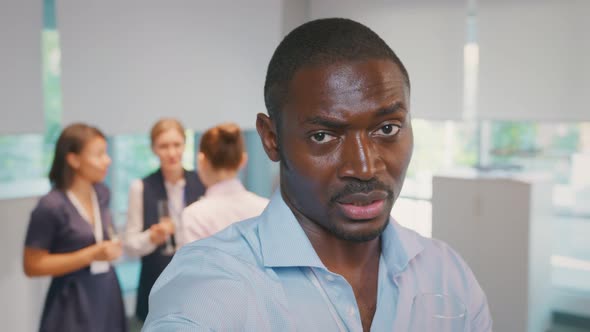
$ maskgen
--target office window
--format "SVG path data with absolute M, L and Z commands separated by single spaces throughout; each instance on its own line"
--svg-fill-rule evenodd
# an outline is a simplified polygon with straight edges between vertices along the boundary
M 43 84 L 44 98 L 45 130 L 44 134 L 29 134 L 0 136 L 0 182 L 3 186 L 0 190 L 0 198 L 6 198 L 24 196 L 34 194 L 44 194 L 49 188 L 47 174 L 52 161 L 55 142 L 61 130 L 61 93 L 59 81 L 60 77 L 59 67 L 60 61 L 59 36 L 56 30 L 46 29 L 42 33 Z
M 553 286 L 561 293 L 572 294 L 590 299 L 590 243 L 586 237 L 590 232 L 590 162 L 590 123 L 510 122 L 493 121 L 490 125 L 490 142 L 489 157 L 491 162 L 497 165 L 515 168 L 520 171 L 548 173 L 553 175 L 554 187 L 553 194 L 554 212 L 552 228 L 553 239 L 552 246 Z M 558 310 L 569 311 L 566 301 L 557 300 Z
M 560 293 L 565 294 L 563 298 L 555 297 L 554 310 L 581 314 L 579 305 L 568 305 L 571 301 L 565 300 L 567 296 L 581 297 L 585 301 L 590 300 L 590 245 L 587 236 L 590 232 L 590 149 L 590 123 L 569 123 L 492 121 L 480 123 L 479 127 L 464 123 L 427 121 L 418 119 L 414 121 L 415 149 L 401 196 L 391 213 L 400 223 L 426 236 L 431 236 L 432 218 L 431 211 L 432 175 L 453 168 L 478 165 L 478 144 L 483 148 L 480 159 L 487 168 L 498 168 L 515 172 L 541 172 L 552 175 L 554 183 L 553 195 L 554 213 L 552 220 L 552 245 L 553 287 Z

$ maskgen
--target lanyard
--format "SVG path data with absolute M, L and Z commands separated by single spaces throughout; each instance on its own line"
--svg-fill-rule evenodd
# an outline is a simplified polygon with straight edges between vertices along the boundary
M 341 318 L 337 313 L 325 290 L 321 285 L 319 279 L 312 268 L 310 267 L 304 270 L 304 271 L 307 276 L 311 281 L 312 283 L 317 289 L 322 296 L 328 307 L 329 312 L 337 325 L 340 332 L 346 332 L 347 330 L 344 323 Z
M 98 243 L 103 241 L 103 237 L 102 222 L 97 196 L 95 191 L 93 189 L 91 198 L 93 210 L 94 222 L 94 234 L 95 242 Z M 80 215 L 89 223 L 91 219 L 89 217 L 85 210 L 75 195 L 70 191 L 66 191 L 67 196 L 74 206 Z

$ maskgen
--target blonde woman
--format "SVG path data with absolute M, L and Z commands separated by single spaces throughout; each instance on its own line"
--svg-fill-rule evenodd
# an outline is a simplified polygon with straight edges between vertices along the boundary
M 129 255 L 141 257 L 142 264 L 137 295 L 136 316 L 139 320 L 144 321 L 148 312 L 148 297 L 153 284 L 172 258 L 171 253 L 166 251 L 167 247 L 177 245 L 179 231 L 182 227 L 181 214 L 184 208 L 198 199 L 203 194 L 205 189 L 195 172 L 185 170 L 182 165 L 182 157 L 185 146 L 185 130 L 181 123 L 174 119 L 161 119 L 152 128 L 150 134 L 152 151 L 159 158 L 160 166 L 158 170 L 144 178 L 133 182 L 130 189 L 129 196 L 128 216 L 125 249 Z M 163 204 L 166 211 L 166 218 L 162 219 L 162 212 Z

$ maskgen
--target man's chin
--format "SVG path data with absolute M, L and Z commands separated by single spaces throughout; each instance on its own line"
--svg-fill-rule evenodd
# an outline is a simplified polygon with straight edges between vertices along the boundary
M 364 220 L 366 221 L 355 220 L 353 225 L 347 225 L 355 227 L 334 227 L 331 232 L 340 239 L 352 242 L 365 242 L 373 240 L 379 237 L 383 233 L 389 222 L 389 216 L 385 217 L 380 217 L 379 220 Z

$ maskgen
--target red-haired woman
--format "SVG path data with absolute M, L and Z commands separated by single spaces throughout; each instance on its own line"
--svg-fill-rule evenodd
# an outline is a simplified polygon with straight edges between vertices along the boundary
M 267 199 L 246 190 L 238 177 L 238 172 L 247 163 L 247 156 L 244 146 L 244 140 L 240 129 L 237 125 L 229 123 L 216 126 L 206 131 L 201 138 L 197 163 L 201 180 L 207 188 L 204 197 L 184 209 L 182 217 L 184 226 L 182 238 L 185 244 L 214 234 L 235 222 L 260 215 L 268 203 Z

